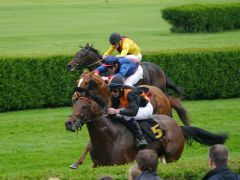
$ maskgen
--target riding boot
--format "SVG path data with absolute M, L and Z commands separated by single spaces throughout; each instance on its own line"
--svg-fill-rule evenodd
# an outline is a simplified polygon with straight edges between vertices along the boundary
M 137 148 L 141 148 L 148 145 L 148 144 L 145 137 L 144 136 L 140 127 L 137 121 L 133 118 L 129 120 L 128 123 L 133 129 L 134 133 L 136 138 Z

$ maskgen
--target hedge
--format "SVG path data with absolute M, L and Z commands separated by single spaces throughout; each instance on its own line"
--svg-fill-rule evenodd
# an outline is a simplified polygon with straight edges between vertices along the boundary
M 167 8 L 162 10 L 162 17 L 172 25 L 171 31 L 176 32 L 213 32 L 234 29 L 240 29 L 240 3 L 231 3 L 229 4 L 215 4 L 199 5 L 201 4 L 187 5 Z
M 59 56 L 58 56 L 44 58 L 42 57 L 28 58 L 23 57 L 21 58 L 5 58 L 0 60 L 0 90 L 1 94 L 0 99 L 0 111 L 13 110 L 33 108 L 46 107 L 54 107 L 70 105 L 71 103 L 71 94 L 73 93 L 73 89 L 75 85 L 75 82 L 78 77 L 79 72 L 72 73 L 66 72 L 66 64 L 71 57 Z
M 175 84 L 179 85 L 183 87 L 185 91 L 185 99 L 212 99 L 229 98 L 240 97 L 240 50 L 233 50 L 223 51 L 206 51 L 198 52 L 166 53 L 150 55 L 147 55 L 144 59 L 157 64 L 163 69 L 166 74 L 174 80 Z
M 79 76 L 79 72 L 67 72 L 66 65 L 70 58 L 69 56 L 55 56 L 51 57 L 36 57 L 32 58 L 28 57 L 10 58 L 0 58 L 0 111 L 14 110 L 44 107 L 56 107 L 70 105 L 71 103 L 71 97 L 75 83 Z M 193 52 L 174 52 L 151 54 L 145 55 L 142 59 L 158 64 L 168 76 L 172 78 L 175 83 L 181 86 L 185 89 L 185 99 L 206 99 L 231 98 L 240 97 L 240 49 L 238 50 L 228 50 L 224 51 L 220 50 Z

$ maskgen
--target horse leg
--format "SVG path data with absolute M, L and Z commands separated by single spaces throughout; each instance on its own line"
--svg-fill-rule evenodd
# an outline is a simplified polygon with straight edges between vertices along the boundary
M 77 162 L 72 164 L 70 167 L 70 168 L 75 169 L 77 169 L 79 165 L 83 164 L 84 160 L 85 160 L 86 156 L 90 150 L 91 146 L 91 142 L 89 142 L 86 147 L 83 153 Z
M 164 155 L 163 155 L 159 157 L 161 158 L 160 159 L 161 163 L 166 164 L 166 159 Z

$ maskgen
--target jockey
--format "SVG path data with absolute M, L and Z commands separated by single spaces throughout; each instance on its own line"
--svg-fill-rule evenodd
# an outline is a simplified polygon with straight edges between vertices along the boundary
M 142 68 L 136 60 L 125 57 L 116 57 L 111 55 L 106 57 L 102 65 L 97 68 L 96 67 L 95 74 L 98 75 L 108 72 L 110 76 L 110 77 L 114 75 L 120 76 L 125 79 L 125 85 L 132 86 L 136 84 L 143 76 L 143 70 Z
M 152 118 L 153 111 L 153 107 L 149 100 L 149 99 L 139 88 L 131 87 L 124 85 L 124 79 L 119 76 L 114 76 L 110 81 L 108 86 L 109 86 L 111 94 L 112 94 L 112 107 L 108 109 L 108 113 L 114 115 L 114 114 L 118 116 L 122 117 L 127 121 L 128 125 L 134 129 L 134 133 L 136 137 L 137 143 L 137 147 L 144 146 L 148 144 L 145 138 L 137 121 L 135 120 L 139 120 Z
M 140 62 L 142 58 L 141 50 L 140 49 L 138 45 L 130 39 L 117 33 L 113 33 L 109 38 L 109 41 L 111 45 L 107 51 L 103 54 L 103 58 L 105 58 L 107 56 L 112 54 L 114 50 L 117 50 L 120 54 L 116 56 L 119 57 L 124 56 L 138 60 Z

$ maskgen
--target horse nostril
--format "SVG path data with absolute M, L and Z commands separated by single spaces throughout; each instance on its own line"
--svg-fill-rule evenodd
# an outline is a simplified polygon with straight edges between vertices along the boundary
M 67 128 L 71 126 L 71 122 L 67 121 L 69 122 L 65 122 L 66 129 Z

